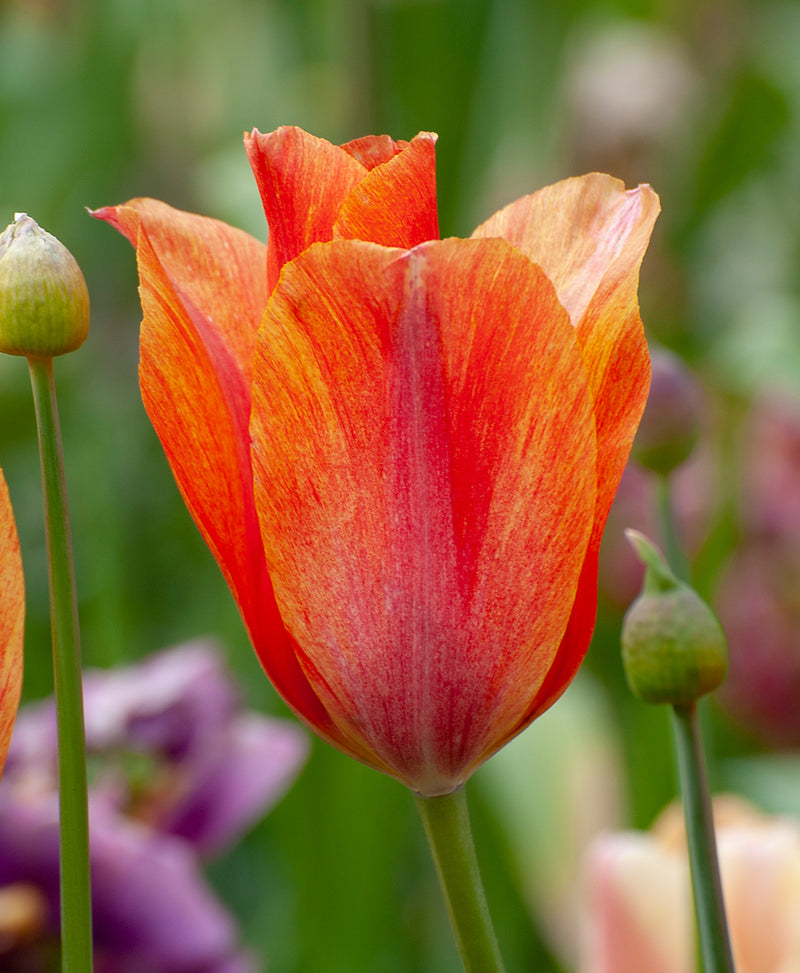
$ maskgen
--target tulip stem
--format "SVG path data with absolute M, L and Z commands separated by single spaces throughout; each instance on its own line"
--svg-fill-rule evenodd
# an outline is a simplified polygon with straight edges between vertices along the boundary
M 696 702 L 686 704 L 673 706 L 673 726 L 680 785 L 683 799 L 695 911 L 700 949 L 705 973 L 735 973 L 727 926 L 703 747 Z
M 669 474 L 661 474 L 656 477 L 656 497 L 659 514 L 659 520 L 663 534 L 665 558 L 669 566 L 676 575 L 683 580 L 689 581 L 689 568 L 686 555 L 680 542 L 676 523 L 670 486 Z
M 464 788 L 450 794 L 436 797 L 415 796 L 432 853 L 462 960 L 467 973 L 502 973 L 504 968 L 480 876 L 470 825 Z
M 66 973 L 92 973 L 91 895 L 90 891 L 87 782 L 78 614 L 70 528 L 52 358 L 28 358 L 37 422 L 42 476 L 50 594 L 51 626 L 57 720 L 60 833 L 60 870 L 62 970 Z

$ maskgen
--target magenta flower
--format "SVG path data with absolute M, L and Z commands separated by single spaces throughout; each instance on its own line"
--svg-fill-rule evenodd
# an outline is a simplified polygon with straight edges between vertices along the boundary
M 236 923 L 203 878 L 200 856 L 216 852 L 237 838 L 281 797 L 301 767 L 307 753 L 307 735 L 294 725 L 240 710 L 236 690 L 213 644 L 197 641 L 161 653 L 125 669 L 88 672 L 84 680 L 87 738 L 92 778 L 90 785 L 90 830 L 96 973 L 251 973 L 256 967 L 239 943 Z M 28 909 L 28 929 L 21 937 L 11 930 L 7 953 L 0 935 L 0 969 L 18 961 L 27 973 L 49 970 L 58 929 L 58 850 L 55 718 L 51 699 L 21 710 L 0 791 L 0 893 Z

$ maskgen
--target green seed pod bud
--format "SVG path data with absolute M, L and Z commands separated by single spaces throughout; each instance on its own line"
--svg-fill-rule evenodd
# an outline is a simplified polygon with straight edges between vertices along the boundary
M 645 468 L 659 474 L 667 474 L 683 463 L 691 454 L 697 442 L 699 433 L 699 392 L 693 376 L 679 358 L 667 350 L 657 350 L 651 354 L 651 385 L 645 410 L 635 440 L 632 453 L 634 459 Z
M 36 222 L 21 212 L 0 236 L 0 351 L 10 354 L 46 358 L 62 355 L 78 348 L 86 338 L 89 325 L 89 299 L 87 287 L 79 266 L 69 251 L 53 236 L 40 228 Z
M 625 614 L 622 631 L 622 657 L 627 680 L 634 694 L 648 703 L 687 704 L 718 688 L 727 674 L 727 650 L 725 636 L 713 612 L 691 587 L 673 575 L 659 551 L 639 531 L 627 530 L 626 535 L 646 567 L 643 590 Z

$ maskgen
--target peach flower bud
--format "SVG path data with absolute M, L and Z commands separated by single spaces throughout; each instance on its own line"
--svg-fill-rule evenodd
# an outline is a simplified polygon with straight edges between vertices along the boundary
M 650 833 L 621 833 L 601 835 L 591 846 L 587 855 L 584 939 L 580 973 L 693 973 L 695 968 L 691 891 L 681 808 L 674 804 L 663 813 Z M 724 893 L 737 973 L 792 973 L 800 968 L 800 821 L 767 816 L 737 797 L 725 796 L 714 800 L 714 813 Z

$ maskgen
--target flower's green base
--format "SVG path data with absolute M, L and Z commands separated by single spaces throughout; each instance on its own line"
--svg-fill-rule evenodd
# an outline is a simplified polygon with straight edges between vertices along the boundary
M 462 788 L 451 794 L 438 797 L 415 796 L 434 859 L 463 963 L 467 973 L 502 973 L 504 968 L 481 881 L 470 827 L 465 793 Z

